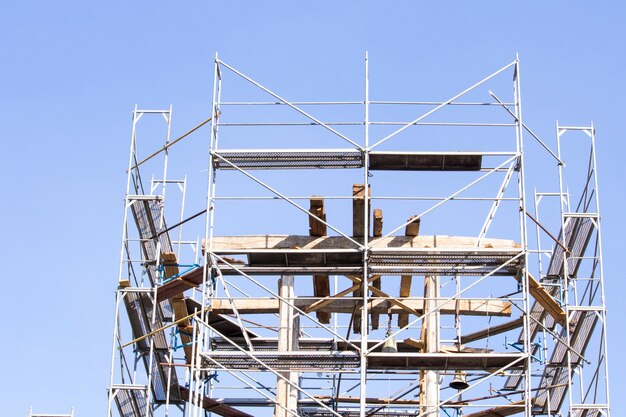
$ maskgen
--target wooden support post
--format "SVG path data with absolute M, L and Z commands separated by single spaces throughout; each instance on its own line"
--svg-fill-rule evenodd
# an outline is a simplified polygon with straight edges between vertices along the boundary
M 366 220 L 365 218 L 365 186 L 362 184 L 353 184 L 353 236 L 358 237 L 363 237 L 365 228 L 365 221 L 368 221 L 369 226 L 369 212 Z M 372 194 L 369 192 L 368 196 Z
M 374 237 L 382 237 L 383 219 L 383 214 L 381 209 L 374 209 L 374 224 L 373 233 Z M 371 312 L 371 326 L 373 330 L 378 329 L 379 327 L 379 314 Z M 382 284 L 380 276 L 376 276 L 376 279 L 372 280 L 372 285 L 379 290 L 381 290 Z
M 400 297 L 403 298 L 410 297 L 410 292 L 412 280 L 412 275 L 401 275 Z M 420 220 L 417 216 L 411 216 L 407 221 L 415 220 L 406 225 L 405 234 L 407 236 L 417 236 L 419 232 Z M 398 327 L 402 328 L 408 325 L 409 320 L 409 316 L 406 314 L 399 314 L 398 317 Z
M 429 314 L 424 319 L 424 351 L 427 353 L 437 353 L 440 346 L 439 333 L 440 335 L 440 315 L 438 311 L 434 311 L 436 308 L 439 296 L 439 276 L 427 276 L 425 279 L 425 314 Z M 425 370 L 422 388 L 424 409 L 422 411 L 425 417 L 439 417 L 439 371 Z
M 365 223 L 367 221 L 369 226 L 369 214 L 365 216 L 365 184 L 354 184 L 352 189 L 353 193 L 353 237 L 364 237 Z M 353 331 L 356 335 L 361 333 L 361 311 L 358 307 L 354 314 L 353 321 Z M 364 288 L 362 287 L 353 292 L 353 297 L 363 298 L 363 294 Z M 370 194 L 368 189 L 368 195 Z
M 326 297 L 330 295 L 330 286 L 329 277 L 325 275 L 313 275 L 314 296 L 319 297 Z M 309 212 L 325 222 L 326 220 L 326 216 L 324 208 L 324 201 L 322 197 L 318 197 L 312 196 L 310 200 L 310 207 Z M 327 225 L 314 218 L 309 215 L 309 235 L 318 237 L 327 235 Z M 319 311 L 315 313 L 317 318 L 322 324 L 330 324 L 331 313 Z
M 281 300 L 279 308 L 279 321 L 278 352 L 296 351 L 298 348 L 299 324 L 299 318 L 292 306 Z M 297 408 L 298 390 L 281 378 L 277 378 L 276 392 L 277 394 L 276 400 L 283 408 L 276 406 L 274 415 L 277 417 L 288 417 L 292 415 L 283 409 L 285 408 L 296 413 Z M 285 275 L 279 279 L 279 295 L 291 302 L 295 298 L 294 287 L 294 277 Z M 298 372 L 288 371 L 279 373 L 289 380 L 292 384 L 298 385 Z

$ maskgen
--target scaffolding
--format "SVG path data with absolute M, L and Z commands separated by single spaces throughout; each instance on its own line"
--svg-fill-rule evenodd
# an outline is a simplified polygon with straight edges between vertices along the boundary
M 594 127 L 556 126 L 556 152 L 523 122 L 518 58 L 443 101 L 371 100 L 368 62 L 365 58 L 363 98 L 355 101 L 290 101 L 216 56 L 211 116 L 178 138 L 170 140 L 172 110 L 133 110 L 107 416 L 313 416 L 457 416 L 476 417 L 530 415 L 583 417 L 610 416 L 600 216 Z M 185 212 L 190 161 L 207 149 L 172 147 L 204 126 L 210 127 L 205 207 L 189 217 Z M 164 139 L 139 146 L 140 119 L 157 116 L 166 123 L 147 130 L 149 136 Z M 528 184 L 535 186 L 533 208 L 527 202 Z M 173 172 L 185 175 L 183 180 L 169 179 Z M 149 183 L 140 174 L 147 171 L 153 175 Z M 189 184 L 197 200 L 199 186 Z

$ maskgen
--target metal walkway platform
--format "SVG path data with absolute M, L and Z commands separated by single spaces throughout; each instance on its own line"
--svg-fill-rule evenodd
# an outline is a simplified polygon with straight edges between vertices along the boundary
M 234 165 L 241 169 L 251 170 L 318 169 L 362 168 L 365 163 L 365 155 L 358 149 L 300 149 L 246 150 L 231 149 L 233 150 L 220 150 L 213 152 L 215 169 L 230 170 L 236 169 Z M 475 152 L 369 152 L 369 170 L 412 171 L 477 171 L 481 169 L 483 153 Z

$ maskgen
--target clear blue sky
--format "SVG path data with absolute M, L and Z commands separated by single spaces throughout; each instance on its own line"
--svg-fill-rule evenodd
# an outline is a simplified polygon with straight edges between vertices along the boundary
M 431 80 L 458 80 L 448 89 L 422 99 L 441 99 L 514 59 L 516 51 L 521 55 L 525 122 L 553 143 L 554 121 L 583 125 L 593 121 L 597 128 L 602 198 L 613 406 L 614 416 L 626 414 L 623 349 L 626 344 L 624 322 L 626 285 L 620 269 L 624 232 L 624 110 L 626 54 L 626 5 L 621 2 L 554 1 L 549 3 L 488 1 L 475 2 L 371 1 L 262 2 L 258 1 L 130 1 L 106 2 L 29 0 L 5 3 L 0 14 L 0 142 L 0 168 L 4 179 L 0 215 L 4 319 L 0 351 L 2 367 L 0 416 L 25 416 L 31 403 L 38 412 L 66 412 L 75 405 L 77 417 L 105 415 L 125 176 L 130 129 L 130 112 L 136 102 L 143 108 L 161 108 L 174 104 L 174 137 L 207 116 L 210 108 L 213 53 L 282 91 L 304 100 L 295 85 L 323 79 L 329 94 L 360 71 L 365 50 L 379 75 L 428 86 Z M 360 91 L 341 90 L 353 95 L 344 99 L 361 99 Z

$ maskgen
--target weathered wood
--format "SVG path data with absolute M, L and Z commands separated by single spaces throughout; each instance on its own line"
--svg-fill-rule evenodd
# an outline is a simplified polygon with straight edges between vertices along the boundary
M 319 297 L 326 297 L 330 295 L 330 286 L 329 277 L 326 275 L 314 275 L 313 278 L 314 296 Z M 309 212 L 324 221 L 326 221 L 326 214 L 324 208 L 324 201 L 322 197 L 317 197 L 313 196 L 310 200 L 310 207 Z M 327 225 L 314 218 L 309 216 L 309 235 L 318 237 L 327 235 Z M 324 324 L 329 324 L 331 317 L 330 313 L 321 311 L 317 311 L 316 314 L 317 320 Z
M 321 250 L 332 249 L 358 249 L 358 246 L 343 236 L 334 236 L 316 237 L 296 235 L 255 235 L 251 236 L 217 236 L 213 238 L 213 252 L 217 254 L 229 253 L 234 254 L 244 254 L 252 250 L 278 249 L 285 250 L 317 249 Z M 443 235 L 435 235 L 433 236 L 396 236 L 373 238 L 370 242 L 370 247 L 377 249 L 423 249 L 470 250 L 519 250 L 521 245 L 512 240 L 498 239 L 482 239 L 480 246 L 476 246 L 476 237 L 449 236 Z
M 333 300 L 346 295 L 360 287 L 360 283 L 354 285 L 351 287 L 336 294 L 332 296 L 328 296 L 313 302 L 312 304 L 302 310 L 307 313 L 309 313 L 314 311 L 318 311 L 324 306 L 331 302 Z M 324 313 L 331 314 L 326 312 Z
M 382 237 L 383 221 L 383 214 L 381 209 L 374 209 L 374 213 L 373 215 L 374 219 L 373 234 L 374 237 Z M 371 313 L 370 317 L 371 323 L 371 328 L 374 330 L 379 328 L 379 323 L 380 321 L 379 314 L 375 313 Z M 372 280 L 372 285 L 376 288 L 380 290 L 382 286 L 382 279 L 379 275 L 373 282 Z
M 400 297 L 409 297 L 411 288 L 412 280 L 412 275 L 402 275 L 401 278 L 400 293 Z M 405 232 L 405 236 L 416 237 L 419 233 L 420 219 L 415 216 L 411 216 L 408 221 L 415 219 L 417 220 L 406 225 Z M 409 316 L 405 314 L 399 314 L 398 317 L 398 327 L 402 328 L 408 325 L 409 320 Z
M 353 291 L 354 302 L 353 305 L 354 306 L 351 312 L 353 315 L 352 324 L 353 334 L 361 334 L 361 310 L 360 306 L 362 305 L 363 292 L 364 286 L 360 285 Z
M 352 188 L 353 202 L 353 236 L 358 236 L 363 237 L 364 235 L 366 217 L 368 224 L 368 231 L 369 229 L 369 206 L 367 217 L 365 214 L 365 184 L 354 184 Z M 368 196 L 371 195 L 370 190 L 368 190 Z
M 505 417 L 525 412 L 524 404 L 526 403 L 522 400 L 522 401 L 513 402 L 509 404 L 498 406 L 485 410 L 480 411 L 470 414 L 465 415 L 465 417 Z
M 366 400 L 367 404 L 383 404 L 404 405 L 419 405 L 419 401 L 415 400 L 400 398 L 378 398 L 368 397 Z M 360 403 L 360 397 L 349 397 L 319 396 L 315 396 L 316 399 L 321 400 L 330 400 L 335 401 L 338 403 Z
M 419 231 L 421 220 L 421 218 L 418 218 L 415 214 L 407 219 L 410 223 L 409 222 L 406 226 L 405 233 L 406 236 L 417 236 L 419 235 Z
M 485 329 L 468 334 L 461 337 L 461 343 L 468 343 L 506 332 L 520 327 L 523 325 L 523 319 L 521 316 L 520 318 L 498 325 Z
M 529 289 L 528 289 L 531 295 L 554 319 L 557 323 L 564 327 L 567 314 L 562 307 L 538 281 L 529 273 L 528 275 Z M 518 276 L 517 279 L 520 280 L 522 276 Z
M 420 351 L 422 351 L 424 348 L 424 342 L 421 340 L 416 339 L 412 338 L 408 338 L 403 341 L 403 342 L 411 346 Z
M 325 222 L 326 220 L 326 215 L 324 207 L 324 198 L 314 196 L 310 198 L 310 207 L 309 212 L 313 215 Z M 309 236 L 327 236 L 327 226 L 314 217 L 309 216 Z
M 401 275 L 400 292 L 400 297 L 403 298 L 410 297 L 410 292 L 412 280 L 412 276 L 408 275 Z M 408 325 L 409 320 L 409 316 L 406 314 L 399 314 L 398 317 L 398 327 L 402 328 Z
M 291 305 L 281 301 L 279 307 L 279 320 L 280 324 L 278 338 L 278 343 L 277 347 L 279 352 L 298 351 L 299 317 Z M 277 377 L 276 390 L 276 400 L 278 404 L 275 408 L 275 417 L 286 417 L 292 415 L 287 410 L 295 412 L 297 407 L 297 390 L 284 379 Z M 279 280 L 279 295 L 285 299 L 292 299 L 295 297 L 294 288 L 294 276 L 282 276 Z M 298 385 L 297 372 L 290 371 L 279 373 L 291 383 Z
M 438 352 L 443 353 L 490 353 L 494 351 L 491 349 L 487 349 L 473 348 L 464 346 L 458 347 L 456 346 L 440 345 L 438 351 Z M 414 348 L 418 351 L 423 351 L 424 347 L 424 344 L 422 340 L 411 338 L 407 338 L 402 342 Z
M 245 299 L 235 299 L 232 303 L 227 299 L 213 299 L 212 304 L 212 311 L 218 314 L 234 314 L 233 303 L 240 314 L 276 314 L 279 310 L 279 300 L 268 298 L 247 298 Z M 460 314 L 471 316 L 510 316 L 512 311 L 512 303 L 499 300 L 488 300 L 460 299 Z M 390 308 L 393 315 L 409 310 L 421 315 L 423 311 L 424 303 L 424 298 L 414 298 L 402 299 L 377 297 L 369 299 L 367 308 L 380 314 L 386 314 Z M 355 305 L 360 306 L 361 300 L 353 298 L 339 298 L 323 299 L 298 297 L 290 301 L 298 308 L 305 311 L 320 300 L 328 301 L 315 311 L 321 310 L 333 313 L 352 314 Z M 436 305 L 440 310 L 441 314 L 455 314 L 455 301 L 439 300 Z M 393 302 L 403 305 L 401 307 Z
M 374 209 L 374 219 L 373 236 L 376 237 L 381 237 L 382 235 L 383 223 L 383 214 L 381 209 Z
M 166 252 L 161 254 L 162 261 L 164 266 L 164 278 L 167 279 L 179 274 L 178 262 L 176 254 L 172 252 Z M 177 320 L 185 317 L 188 315 L 187 306 L 182 293 L 177 293 L 170 298 L 176 321 Z M 192 339 L 187 332 L 180 331 L 179 333 L 183 346 L 186 362 L 191 363 L 193 352 L 191 345 Z M 188 318 L 179 322 L 178 325 L 179 331 L 192 325 Z
M 371 327 L 374 331 L 375 330 L 379 328 L 379 314 L 375 312 L 371 312 L 370 314 L 371 320 Z M 372 277 L 374 279 L 372 280 L 371 281 L 371 285 L 378 290 L 381 290 L 381 286 L 382 284 L 380 276 L 377 275 Z
M 254 417 L 247 413 L 243 412 L 228 405 L 223 404 L 219 401 L 203 396 L 201 404 L 202 408 L 215 414 L 220 416 L 227 417 Z M 189 398 L 189 389 L 183 386 L 179 387 L 182 398 L 187 399 Z M 198 403 L 194 394 L 192 397 L 194 403 Z
M 366 199 L 365 198 L 365 184 L 354 184 L 352 188 L 353 202 L 353 236 L 357 237 L 361 237 L 365 236 L 366 223 L 367 221 L 367 228 L 369 231 L 370 213 L 370 209 L 368 205 L 367 214 L 365 212 Z M 361 309 L 357 307 L 353 314 L 352 323 L 352 328 L 354 334 L 361 334 L 361 322 L 362 320 Z M 362 286 L 353 291 L 353 298 L 362 299 L 364 292 L 363 286 Z M 370 193 L 368 188 L 368 197 Z
M 424 310 L 424 314 L 428 314 L 423 318 L 423 326 L 425 330 L 424 349 L 424 353 L 437 353 L 440 347 L 440 312 L 437 308 L 440 295 L 440 280 L 438 276 L 425 276 L 425 290 L 424 295 L 425 299 Z M 422 398 L 423 409 L 425 417 L 437 417 L 439 414 L 439 403 L 440 393 L 439 372 L 435 370 L 426 370 L 423 381 L 424 394 Z

